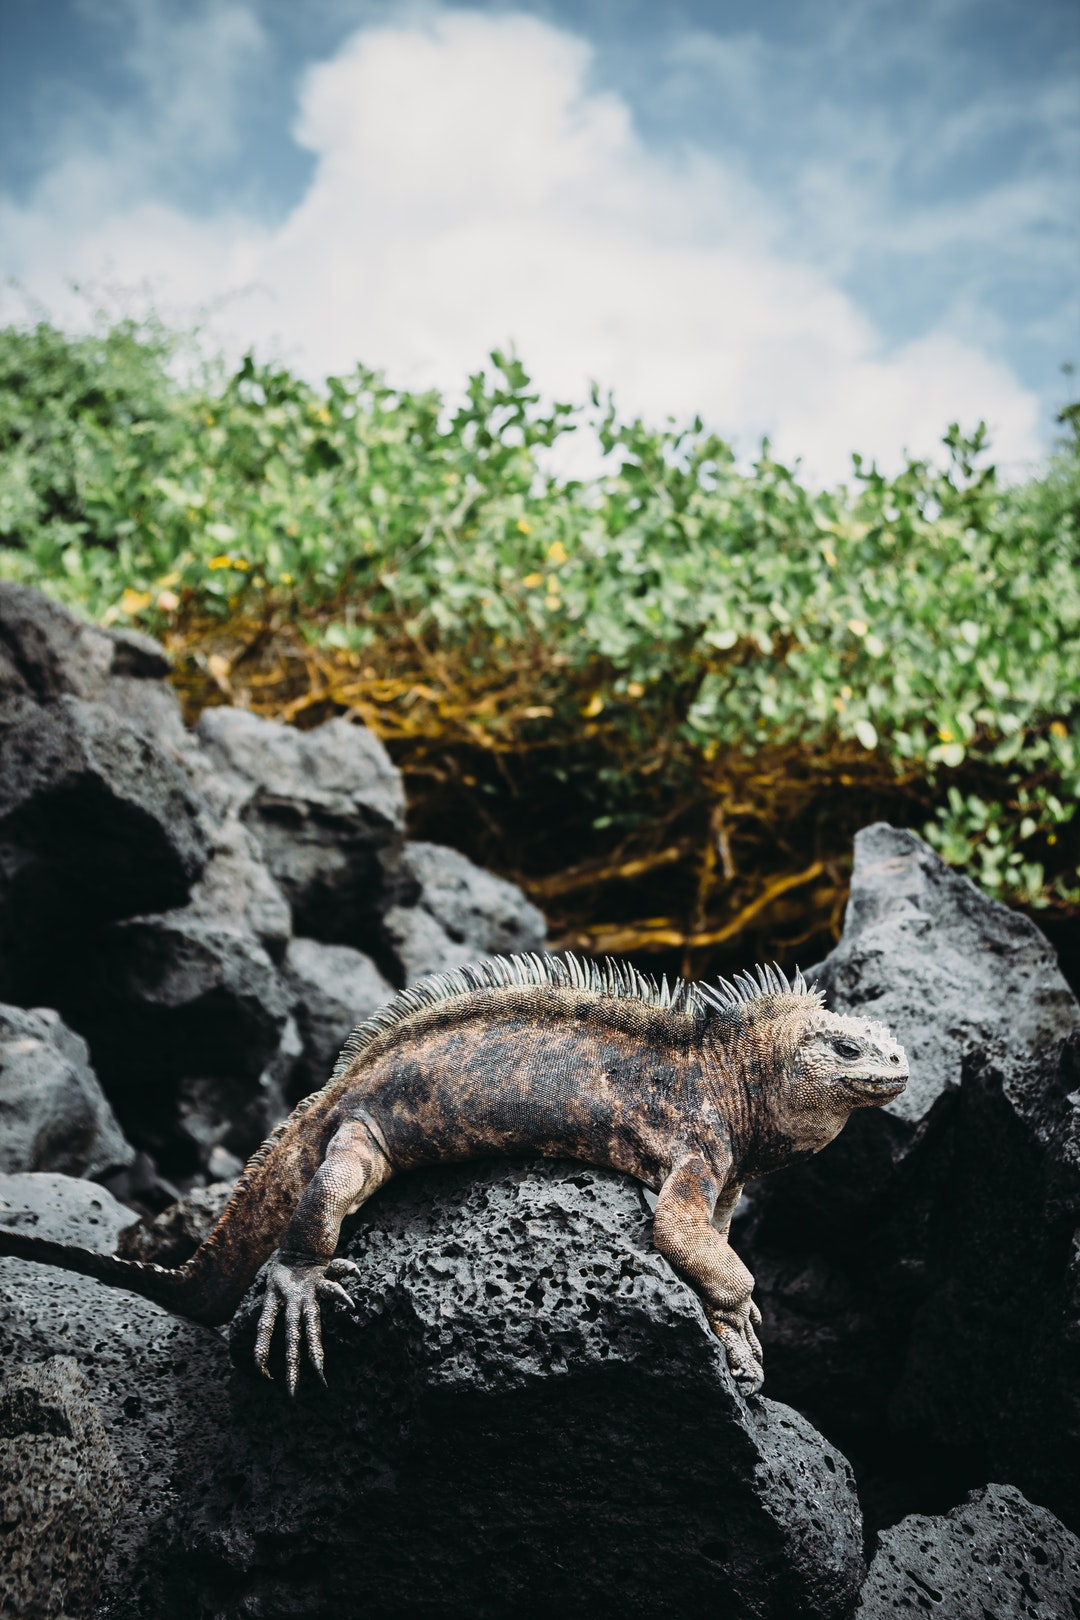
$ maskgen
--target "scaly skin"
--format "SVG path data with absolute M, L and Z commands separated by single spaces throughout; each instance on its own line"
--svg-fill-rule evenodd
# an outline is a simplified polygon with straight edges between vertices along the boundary
M 321 1302 L 350 1303 L 339 1279 L 355 1267 L 334 1257 L 342 1222 L 394 1174 L 416 1166 L 498 1155 L 567 1157 L 629 1173 L 658 1193 L 653 1235 L 657 1248 L 696 1289 L 743 1390 L 759 1389 L 763 1374 L 752 1276 L 727 1242 L 730 1221 L 744 1182 L 825 1147 L 857 1107 L 881 1105 L 903 1090 L 909 1072 L 903 1051 L 880 1023 L 826 1013 L 819 995 L 768 970 L 719 988 L 679 984 L 673 993 L 625 969 L 528 956 L 460 971 L 405 992 L 352 1036 L 327 1087 L 299 1106 L 250 1163 L 213 1234 L 187 1265 L 172 1272 L 0 1231 L 0 1251 L 84 1271 L 158 1300 L 177 1312 L 209 1323 L 227 1320 L 264 1261 L 270 1258 L 255 1359 L 266 1374 L 277 1319 L 284 1315 L 287 1384 L 295 1392 L 303 1348 L 322 1377 Z

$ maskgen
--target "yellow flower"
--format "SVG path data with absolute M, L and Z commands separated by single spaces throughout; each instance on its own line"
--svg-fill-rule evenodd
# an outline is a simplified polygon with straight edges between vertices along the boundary
M 1067 728 L 1063 722 L 1059 720 L 1054 720 L 1050 725 L 1049 729 L 1052 736 L 1060 740 L 1065 740 L 1068 736 L 1068 732 Z
M 533 573 L 523 578 L 522 584 L 529 589 L 535 589 L 543 584 L 543 575 L 540 573 Z
M 594 718 L 600 714 L 604 707 L 604 702 L 601 694 L 598 692 L 593 694 L 586 705 L 582 708 L 581 712 L 582 716 L 588 719 Z
M 853 618 L 848 620 L 848 627 L 852 634 L 861 638 L 867 634 L 869 627 L 866 622 L 856 618 Z
M 524 519 L 518 519 L 516 526 L 519 532 L 524 535 L 528 535 L 531 531 L 531 525 Z
M 644 684 L 634 681 L 627 684 L 626 691 L 628 696 L 633 699 L 638 699 L 644 695 L 645 689 Z
M 952 731 L 946 727 L 939 727 L 938 734 L 940 741 L 947 743 L 952 742 L 954 738 Z
M 548 548 L 547 556 L 550 561 L 556 565 L 560 565 L 568 560 L 568 555 L 561 541 L 557 540 Z
M 837 563 L 836 555 L 830 548 L 824 548 L 822 555 L 827 565 L 831 567 L 835 567 Z
M 150 592 L 139 592 L 128 586 L 122 594 L 119 605 L 120 611 L 129 616 L 133 616 L 143 611 L 150 605 L 152 598 Z

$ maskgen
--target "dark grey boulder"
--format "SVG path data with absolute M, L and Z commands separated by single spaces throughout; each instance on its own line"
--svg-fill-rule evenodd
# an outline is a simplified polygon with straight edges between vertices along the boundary
M 65 1025 L 56 1011 L 0 1005 L 0 1172 L 56 1171 L 75 1176 L 95 1176 L 118 1170 L 134 1161 L 134 1149 L 126 1140 L 88 1060 L 87 1044 Z
M 546 919 L 515 885 L 480 868 L 461 853 L 449 847 L 425 842 L 406 844 L 403 865 L 420 890 L 415 905 L 390 907 L 383 919 L 383 933 L 402 983 L 409 985 L 425 975 L 446 971 L 490 955 L 543 949 L 546 942 Z
M 26 1363 L 66 1355 L 77 1363 L 125 1482 L 127 1497 L 110 1534 L 101 1581 L 101 1614 L 114 1615 L 125 1605 L 129 1620 L 142 1620 L 159 1612 L 146 1592 L 146 1575 L 188 1468 L 210 1470 L 223 1454 L 221 1434 L 228 1421 L 226 1389 L 229 1368 L 227 1346 L 216 1331 L 174 1317 L 155 1304 L 79 1275 L 8 1258 L 0 1258 L 0 1373 L 5 1377 Z M 114 1200 L 94 1183 L 60 1177 L 9 1177 L 0 1182 L 1 1218 L 46 1238 L 112 1251 L 119 1221 Z M 38 1184 L 54 1183 L 45 1197 Z
M 210 1235 L 221 1216 L 233 1192 L 234 1181 L 218 1181 L 205 1187 L 195 1188 L 159 1213 L 127 1227 L 117 1241 L 116 1252 L 125 1258 L 172 1268 L 181 1266 Z
M 87 1036 L 99 1075 L 131 1141 L 154 1156 L 167 1176 L 188 1176 L 208 1167 L 210 1152 L 219 1144 L 244 1159 L 286 1110 L 285 1089 L 300 1048 L 290 1016 L 291 996 L 272 959 L 242 923 L 186 909 L 117 923 L 96 938 L 83 975 L 72 991 L 71 1018 Z
M 362 726 L 337 718 L 307 733 L 266 720 L 241 710 L 216 708 L 204 711 L 196 731 L 209 763 L 218 774 L 218 789 L 254 833 L 274 878 L 289 901 L 296 933 L 331 943 L 347 943 L 363 948 L 377 938 L 379 917 L 388 905 L 409 897 L 413 886 L 399 866 L 404 818 L 404 794 L 401 779 L 379 739 Z
M 233 1348 L 238 1367 L 228 1453 L 188 1497 L 168 1569 L 182 1584 L 162 1613 L 196 1615 L 342 1614 L 362 1590 L 365 1614 L 446 1616 L 684 1614 L 690 1610 L 821 1620 L 850 1614 L 863 1574 L 860 1516 L 848 1464 L 795 1413 L 768 1401 L 747 1402 L 736 1392 L 697 1299 L 651 1247 L 651 1223 L 636 1187 L 624 1178 L 574 1164 L 499 1164 L 417 1173 L 391 1185 L 363 1213 L 347 1250 L 360 1264 L 354 1319 L 327 1311 L 328 1392 L 309 1377 L 294 1404 L 255 1375 L 250 1361 L 257 1290 L 236 1322 Z
M 256 938 L 276 962 L 280 961 L 292 930 L 288 902 L 267 868 L 255 838 L 237 817 L 229 816 L 213 828 L 210 841 L 210 857 L 194 887 L 184 915 L 214 923 Z
M 30 587 L 5 581 L 0 583 L 0 703 L 20 696 L 45 704 L 67 694 L 90 699 L 101 698 L 117 659 L 130 664 L 131 652 L 118 637 L 84 623 L 62 605 Z
M 47 862 L 52 879 L 71 910 L 88 912 L 95 917 L 115 917 L 182 904 L 209 853 L 200 803 L 182 770 L 147 737 L 123 722 L 108 706 L 64 695 L 46 707 L 22 700 L 0 715 L 0 841 Z
M 59 1173 L 30 1172 L 0 1175 L 0 1225 L 35 1236 L 78 1245 L 109 1253 L 116 1252 L 121 1233 L 137 1221 L 136 1212 L 118 1201 L 104 1186 Z
M 1076 1111 L 1078 1010 L 1049 945 L 1030 921 L 998 904 L 952 871 L 912 833 L 877 825 L 859 834 L 844 937 L 816 976 L 832 1007 L 885 1020 L 908 1048 L 912 1066 L 911 1097 L 854 1115 L 837 1141 L 805 1164 L 751 1188 L 746 1211 L 736 1221 L 732 1239 L 757 1277 L 768 1389 L 801 1409 L 855 1461 L 871 1521 L 888 1522 L 909 1511 L 945 1507 L 987 1476 L 1011 1481 L 1076 1525 L 1080 1516 L 1080 1370 L 1070 1347 L 1076 1324 L 1076 1288 L 1070 1259 L 1080 1222 L 1080 1156 Z
M 885 1620 L 896 1615 L 923 1616 L 936 1613 L 946 1620 L 1065 1620 L 1080 1614 L 1080 1540 L 1046 1509 L 1032 1505 L 1013 1487 L 992 1484 L 974 1492 L 944 1517 L 911 1516 L 882 1533 L 857 1612 L 859 1620 Z
M 0 1389 L 0 1523 L 3 1527 L 3 1556 L 0 1560 L 0 1611 L 11 1620 L 48 1620 L 52 1617 L 93 1617 L 98 1611 L 101 1579 L 127 1486 L 85 1379 L 72 1359 L 57 1357 L 8 1370 Z
M 395 994 L 394 988 L 382 975 L 371 958 L 349 946 L 331 945 L 309 939 L 293 938 L 286 949 L 284 973 L 294 999 L 294 1009 L 304 1053 L 292 1080 L 294 1095 L 302 1096 L 326 1083 L 349 1032 Z
M 1044 1051 L 1080 1029 L 1080 1010 L 1059 968 L 1053 947 L 1027 917 L 991 900 L 968 879 L 954 871 L 914 833 L 878 823 L 857 834 L 851 892 L 842 940 L 822 965 L 815 979 L 834 1011 L 858 1011 L 884 1020 L 906 1047 L 911 1065 L 911 1080 L 904 1094 L 875 1114 L 911 1128 L 920 1125 L 941 1097 L 960 1085 L 963 1057 L 971 1051 L 998 1050 L 1004 1062 L 1027 1062 L 1032 1051 Z

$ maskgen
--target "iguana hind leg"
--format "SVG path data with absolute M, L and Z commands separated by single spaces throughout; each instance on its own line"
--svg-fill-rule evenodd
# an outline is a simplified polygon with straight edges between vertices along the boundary
M 762 1351 L 755 1329 L 762 1319 L 752 1299 L 753 1276 L 728 1244 L 727 1231 L 740 1188 L 721 1198 L 721 1184 L 702 1158 L 692 1157 L 675 1166 L 660 1189 L 654 1219 L 654 1242 L 661 1253 L 690 1281 L 702 1297 L 710 1324 L 724 1345 L 732 1375 L 741 1388 L 754 1393 L 763 1382 Z
M 343 1219 L 369 1198 L 392 1174 L 391 1166 L 369 1127 L 357 1120 L 343 1124 L 331 1140 L 322 1164 L 302 1194 L 278 1250 L 269 1263 L 265 1297 L 257 1331 L 254 1360 L 268 1378 L 270 1349 L 277 1317 L 284 1311 L 287 1384 L 290 1394 L 295 1394 L 300 1371 L 301 1339 L 306 1343 L 309 1359 L 321 1380 L 324 1367 L 320 1307 L 327 1299 L 349 1307 L 351 1303 L 338 1278 L 356 1270 L 350 1261 L 333 1259 Z

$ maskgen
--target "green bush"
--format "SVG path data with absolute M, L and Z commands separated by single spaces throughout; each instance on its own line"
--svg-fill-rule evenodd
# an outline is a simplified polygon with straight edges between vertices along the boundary
M 769 790 L 744 791 L 764 760 L 768 782 L 804 780 L 807 804 L 825 781 L 896 798 L 943 854 L 1003 899 L 1068 911 L 1080 906 L 1073 815 L 1080 779 L 1080 474 L 1076 408 L 1063 414 L 1074 433 L 1038 478 L 1003 488 L 986 459 L 985 431 L 948 430 L 944 468 L 913 461 L 891 480 L 856 458 L 850 486 L 814 493 L 765 449 L 750 472 L 703 426 L 651 428 L 594 399 L 592 412 L 541 406 L 519 361 L 496 353 L 455 410 L 434 393 L 403 393 L 364 369 L 313 388 L 288 371 L 247 360 L 234 375 L 174 380 L 175 343 L 162 331 L 121 324 L 92 337 L 71 338 L 48 326 L 0 331 L 0 573 L 36 584 L 108 622 L 134 621 L 201 656 L 231 631 L 293 638 L 325 668 L 387 676 L 388 647 L 413 684 L 384 707 L 428 701 L 432 675 L 470 695 L 470 745 L 499 752 L 547 748 L 597 740 L 573 769 L 589 772 L 590 825 L 614 842 L 656 817 L 657 787 L 640 796 L 650 774 L 677 795 L 694 779 L 735 818 L 768 819 Z M 605 469 L 588 483 L 558 477 L 550 447 L 566 431 L 597 434 Z

